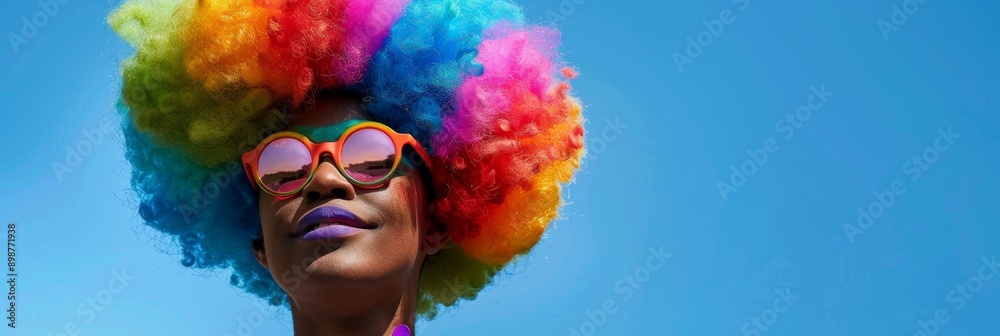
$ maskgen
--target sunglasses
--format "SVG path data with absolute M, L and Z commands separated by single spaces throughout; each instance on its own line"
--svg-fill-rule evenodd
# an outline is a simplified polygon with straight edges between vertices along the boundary
M 374 189 L 383 186 L 393 175 L 401 162 L 404 145 L 410 145 L 430 169 L 431 162 L 429 156 L 422 146 L 411 135 L 398 133 L 387 126 L 376 122 L 366 121 L 351 127 L 345 131 L 338 141 L 314 143 L 303 135 L 295 132 L 285 131 L 276 133 L 264 139 L 256 148 L 243 154 L 242 159 L 248 177 L 255 186 L 274 196 L 286 196 L 298 193 L 311 181 L 323 154 L 328 153 L 333 157 L 334 164 L 343 176 L 355 186 L 366 189 Z

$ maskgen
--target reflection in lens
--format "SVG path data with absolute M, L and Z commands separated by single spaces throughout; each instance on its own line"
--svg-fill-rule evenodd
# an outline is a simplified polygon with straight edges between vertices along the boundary
M 352 133 L 343 145 L 341 156 L 341 164 L 349 177 L 360 183 L 376 183 L 391 174 L 396 155 L 395 147 L 391 139 L 386 133 L 379 129 L 369 128 Z
M 283 138 L 271 142 L 261 153 L 258 163 L 258 174 L 265 187 L 275 193 L 284 193 L 296 190 L 306 182 L 308 172 L 312 162 L 311 155 L 307 147 L 299 140 L 292 138 Z

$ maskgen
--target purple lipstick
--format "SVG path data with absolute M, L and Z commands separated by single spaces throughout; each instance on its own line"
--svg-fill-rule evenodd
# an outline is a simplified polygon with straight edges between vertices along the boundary
M 298 231 L 293 236 L 299 237 L 304 240 L 309 240 L 330 239 L 344 237 L 360 232 L 367 229 L 372 229 L 375 227 L 363 221 L 349 211 L 338 206 L 326 205 L 312 210 L 305 214 L 299 221 L 297 227 Z

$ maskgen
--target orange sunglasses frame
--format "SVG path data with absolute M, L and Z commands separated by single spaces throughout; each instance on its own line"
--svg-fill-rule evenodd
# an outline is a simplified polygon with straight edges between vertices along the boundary
M 346 179 L 356 186 L 365 189 L 374 189 L 382 187 L 394 174 L 402 159 L 402 152 L 405 145 L 411 145 L 421 158 L 426 166 L 431 169 L 432 162 L 427 152 L 412 135 L 399 133 L 381 123 L 366 121 L 350 127 L 343 133 L 338 141 L 315 143 L 300 133 L 284 131 L 273 134 L 259 143 L 257 147 L 243 154 L 242 159 L 247 176 L 256 189 L 262 190 L 274 196 L 288 196 L 301 192 L 312 180 L 320 162 L 320 157 L 325 153 L 330 153 L 334 161 L 334 165 Z M 284 193 L 277 193 L 264 186 L 257 172 L 260 155 L 264 149 L 274 141 L 285 138 L 293 138 L 303 143 L 312 155 L 312 161 L 306 182 L 294 190 Z M 396 155 L 392 167 L 386 176 L 374 182 L 366 183 L 358 181 L 347 174 L 341 163 L 341 154 L 343 147 L 343 140 L 348 138 L 355 133 L 367 129 L 377 129 L 389 136 L 395 147 Z

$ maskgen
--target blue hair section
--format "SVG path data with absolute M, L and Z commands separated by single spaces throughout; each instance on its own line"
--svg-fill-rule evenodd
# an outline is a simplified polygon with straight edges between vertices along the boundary
M 146 225 L 156 230 L 180 248 L 181 265 L 195 269 L 232 269 L 229 283 L 277 306 L 288 301 L 286 295 L 276 284 L 268 271 L 256 261 L 251 246 L 261 231 L 256 192 L 247 181 L 241 165 L 237 160 L 212 168 L 207 167 L 180 152 L 178 148 L 158 144 L 147 134 L 138 130 L 129 117 L 128 107 L 119 100 L 117 108 L 123 117 L 122 130 L 125 143 L 125 155 L 132 166 L 131 186 L 138 199 L 138 213 Z
M 460 84 L 465 76 L 482 74 L 482 66 L 475 63 L 478 47 L 487 28 L 500 21 L 523 23 L 524 18 L 518 5 L 505 1 L 467 0 L 430 1 L 426 0 L 414 0 L 406 9 L 403 15 L 392 28 L 381 49 L 372 56 L 363 80 L 363 94 L 374 98 L 367 105 L 368 112 L 381 122 L 402 133 L 412 134 L 427 150 L 432 150 L 431 141 L 432 135 L 440 129 L 442 117 L 452 110 L 452 100 L 455 88 Z

